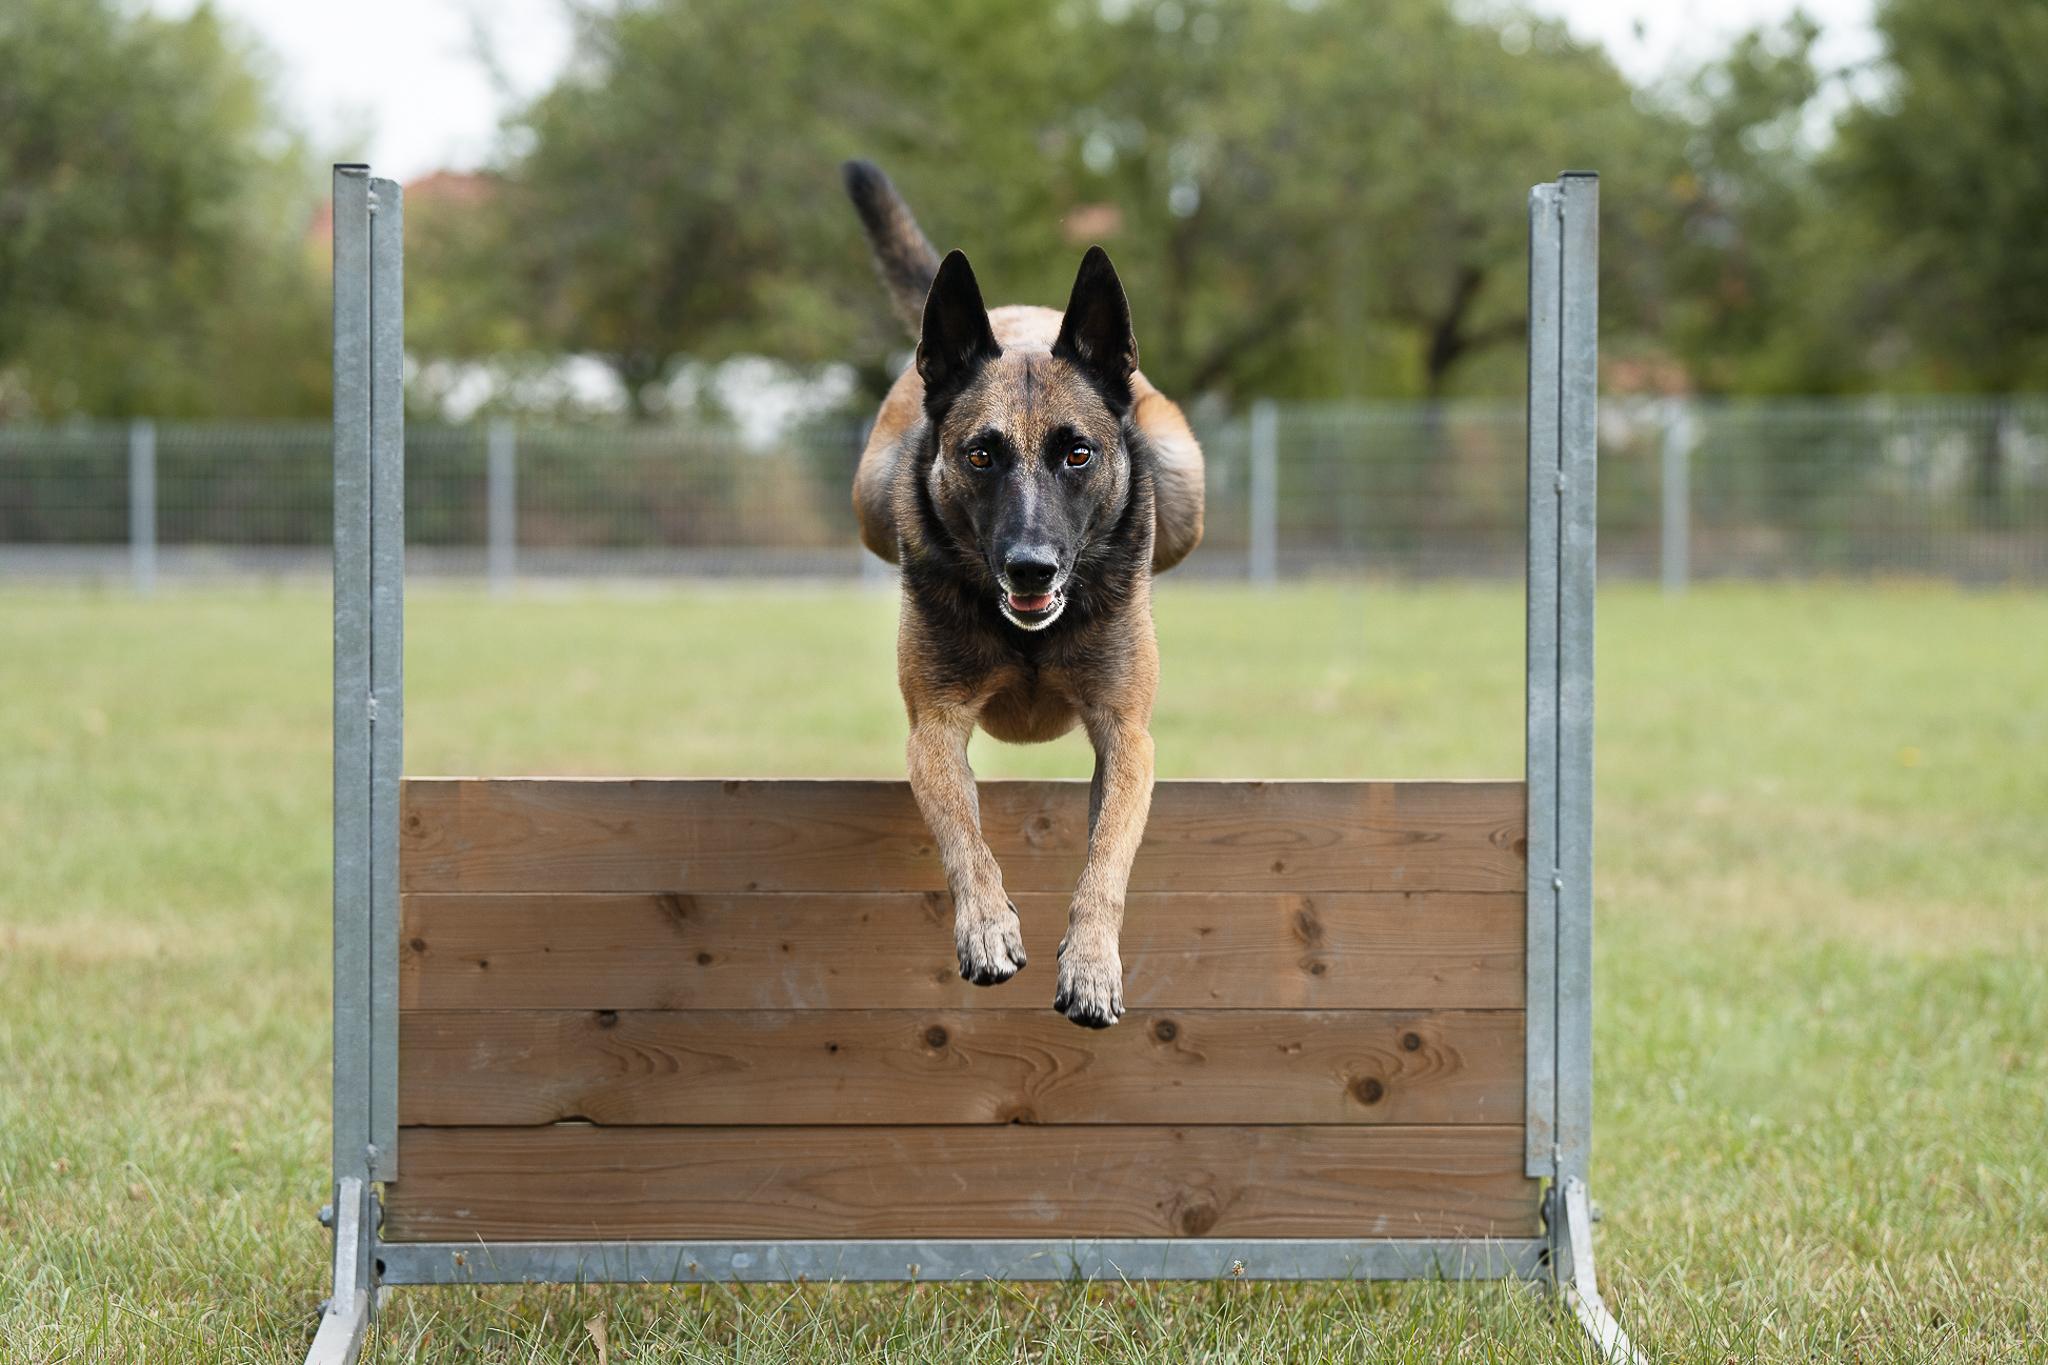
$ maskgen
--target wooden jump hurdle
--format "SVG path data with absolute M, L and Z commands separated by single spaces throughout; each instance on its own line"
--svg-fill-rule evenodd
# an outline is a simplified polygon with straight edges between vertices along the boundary
M 397 185 L 344 165 L 335 170 L 335 1095 L 334 1288 L 310 1360 L 353 1360 L 379 1286 L 501 1282 L 1129 1278 L 1542 1278 L 1557 1281 L 1605 1353 L 1633 1358 L 1594 1284 L 1584 1180 L 1590 1132 L 1590 897 L 1596 180 L 1575 174 L 1532 191 L 1528 763 L 1523 781 L 1161 782 L 1132 880 L 1123 951 L 1130 1012 L 1108 1032 L 1081 1031 L 1051 1012 L 1043 973 L 980 989 L 958 978 L 941 866 L 904 782 L 402 778 L 401 204 Z M 1086 843 L 1085 783 L 984 783 L 982 823 L 1020 909 L 1033 962 L 1051 963 Z

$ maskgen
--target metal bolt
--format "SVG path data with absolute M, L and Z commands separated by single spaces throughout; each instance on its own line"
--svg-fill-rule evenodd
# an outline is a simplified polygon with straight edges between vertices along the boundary
M 321 1226 L 331 1228 L 335 1225 L 335 1210 L 333 1204 L 324 1204 L 318 1209 L 317 1218 Z
M 1552 882 L 1553 890 L 1561 892 L 1564 888 L 1565 884 L 1562 877 L 1553 877 Z

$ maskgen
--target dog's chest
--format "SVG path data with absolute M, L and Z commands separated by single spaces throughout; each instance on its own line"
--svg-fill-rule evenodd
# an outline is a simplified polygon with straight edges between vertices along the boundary
M 979 717 L 982 730 L 1004 742 L 1029 743 L 1048 741 L 1073 729 L 1078 717 L 1075 697 L 1062 670 L 1048 669 L 1006 670 L 995 678 Z

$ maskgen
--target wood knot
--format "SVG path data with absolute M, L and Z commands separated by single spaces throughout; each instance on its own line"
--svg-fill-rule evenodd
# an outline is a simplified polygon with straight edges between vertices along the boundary
M 407 817 L 405 824 L 407 829 L 414 832 L 420 831 L 424 825 L 423 818 L 417 813 L 412 813 Z
M 412 951 L 417 954 L 426 952 L 428 946 L 426 940 L 421 937 L 415 937 L 410 940 L 409 945 Z
M 715 960 L 714 955 L 707 951 L 699 951 L 695 957 L 695 962 L 700 966 L 707 966 L 712 964 Z
M 599 1028 L 606 1029 L 614 1028 L 618 1022 L 618 1015 L 616 1011 L 610 1010 L 597 1012 L 596 1021 Z
M 1352 1093 L 1362 1104 L 1371 1105 L 1376 1104 L 1384 1098 L 1386 1088 L 1378 1078 L 1366 1077 L 1356 1082 L 1352 1088 Z
M 945 1027 L 934 1025 L 925 1030 L 924 1039 L 927 1045 L 934 1049 L 941 1049 L 945 1047 L 950 1039 Z
M 1312 945 L 1320 943 L 1324 936 L 1324 930 L 1312 905 L 1305 903 L 1293 915 L 1292 926 L 1295 937 L 1303 944 Z
M 1178 1213 L 1177 1220 L 1181 1234 L 1185 1236 L 1203 1236 L 1218 1222 L 1219 1211 L 1211 1204 L 1205 1202 L 1185 1206 Z
M 1319 977 L 1326 974 L 1328 970 L 1328 963 L 1320 959 L 1314 959 L 1308 963 L 1306 969 L 1310 975 Z
M 1422 1038 L 1415 1031 L 1404 1032 L 1400 1040 L 1401 1046 L 1404 1050 L 1411 1052 L 1419 1051 L 1423 1044 Z
M 1178 1029 L 1176 1023 L 1170 1019 L 1161 1019 L 1155 1023 L 1152 1031 L 1156 1040 L 1162 1043 L 1170 1043 L 1177 1037 Z
M 1017 1106 L 999 1111 L 997 1115 L 998 1122 L 1008 1125 L 1031 1125 L 1039 1122 L 1036 1112 L 1027 1106 Z

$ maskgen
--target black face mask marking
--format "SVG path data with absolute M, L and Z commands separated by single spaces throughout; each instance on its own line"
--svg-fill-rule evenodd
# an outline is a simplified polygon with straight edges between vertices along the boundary
M 933 515 L 1009 626 L 1032 633 L 1057 623 L 1070 607 L 1070 587 L 1105 529 L 1122 524 L 1134 486 L 1133 453 L 1126 422 L 1136 361 L 1127 302 L 1107 256 L 1097 247 L 1084 258 L 1053 352 L 1006 354 L 995 340 L 971 268 L 957 251 L 944 259 L 927 302 L 918 359 L 933 436 L 923 487 Z

